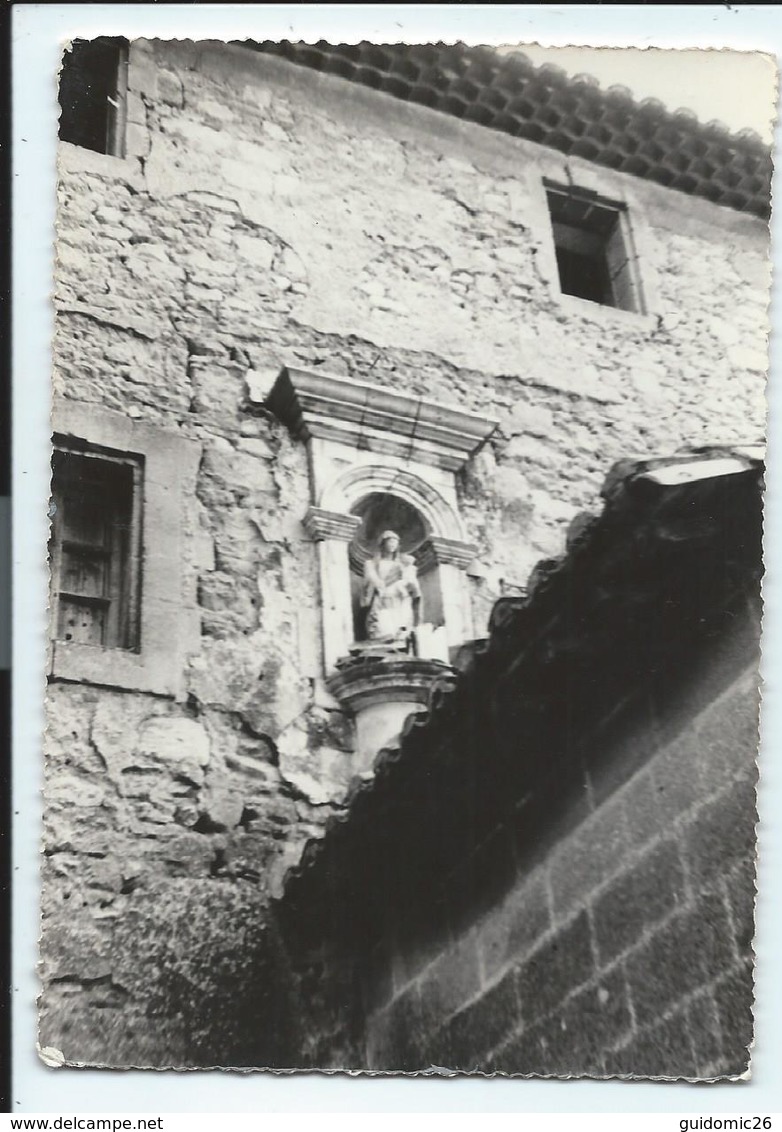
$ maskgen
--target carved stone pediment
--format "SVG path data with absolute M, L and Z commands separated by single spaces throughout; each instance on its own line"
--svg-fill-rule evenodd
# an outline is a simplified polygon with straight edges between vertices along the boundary
M 294 435 L 307 441 L 313 438 L 328 440 L 355 449 L 414 460 L 455 472 L 462 468 L 468 458 L 495 430 L 497 422 L 486 417 L 384 387 L 366 384 L 322 372 L 286 367 L 280 373 L 266 401 L 267 407 L 290 428 Z

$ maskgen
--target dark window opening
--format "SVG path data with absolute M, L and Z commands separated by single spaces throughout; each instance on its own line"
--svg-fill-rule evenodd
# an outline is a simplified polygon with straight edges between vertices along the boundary
M 123 156 L 126 108 L 128 41 L 118 37 L 100 37 L 89 41 L 76 39 L 65 53 L 60 77 L 59 98 L 61 110 L 59 129 L 59 139 L 81 147 L 117 156 Z
M 642 310 L 641 292 L 626 211 L 623 205 L 607 201 L 588 191 L 556 186 L 547 186 L 547 197 L 552 226 L 560 284 L 563 293 L 603 305 L 634 311 Z
M 52 463 L 52 530 L 50 546 L 53 636 L 59 640 L 102 647 L 137 650 L 139 646 L 141 519 L 141 462 L 138 458 L 70 449 L 56 442 Z

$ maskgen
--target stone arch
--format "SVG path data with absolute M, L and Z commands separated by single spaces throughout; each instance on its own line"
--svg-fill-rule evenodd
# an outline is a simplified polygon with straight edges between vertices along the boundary
M 454 540 L 465 540 L 465 534 L 461 519 L 455 510 L 437 490 L 418 475 L 404 468 L 393 468 L 379 463 L 351 468 L 339 474 L 324 490 L 318 503 L 319 507 L 325 510 L 344 513 L 352 512 L 354 507 L 368 495 L 375 493 L 396 495 L 419 512 L 430 528 L 433 535 Z

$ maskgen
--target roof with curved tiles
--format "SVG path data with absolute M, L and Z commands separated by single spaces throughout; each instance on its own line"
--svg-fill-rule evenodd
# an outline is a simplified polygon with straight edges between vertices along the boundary
M 293 63 L 335 75 L 408 101 L 518 137 L 672 189 L 766 219 L 770 212 L 772 159 L 770 150 L 752 129 L 732 133 L 720 122 L 701 123 L 692 112 L 682 109 L 671 111 L 657 99 L 634 100 L 629 89 L 615 85 L 603 90 L 593 76 L 583 74 L 572 77 L 554 65 L 535 66 L 521 51 L 503 55 L 488 47 L 438 43 L 418 44 L 330 44 L 322 40 L 314 44 L 286 41 L 245 42 L 251 49 L 284 57 Z

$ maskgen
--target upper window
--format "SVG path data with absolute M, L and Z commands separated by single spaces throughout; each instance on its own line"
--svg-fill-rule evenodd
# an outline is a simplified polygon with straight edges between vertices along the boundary
M 132 457 L 85 451 L 75 451 L 56 441 L 53 456 L 52 499 L 54 503 L 50 555 L 53 594 L 53 630 L 56 639 L 109 648 L 138 649 L 139 639 L 139 583 L 140 545 L 141 461 Z
M 640 312 L 643 308 L 636 263 L 626 209 L 623 204 L 609 201 L 588 190 L 547 184 L 546 191 L 553 232 L 560 285 L 563 293 L 603 305 Z
M 75 40 L 64 55 L 60 79 L 59 98 L 61 110 L 59 136 L 61 140 L 102 153 L 123 157 L 126 108 L 128 40 L 117 37 L 99 37 L 91 41 Z

